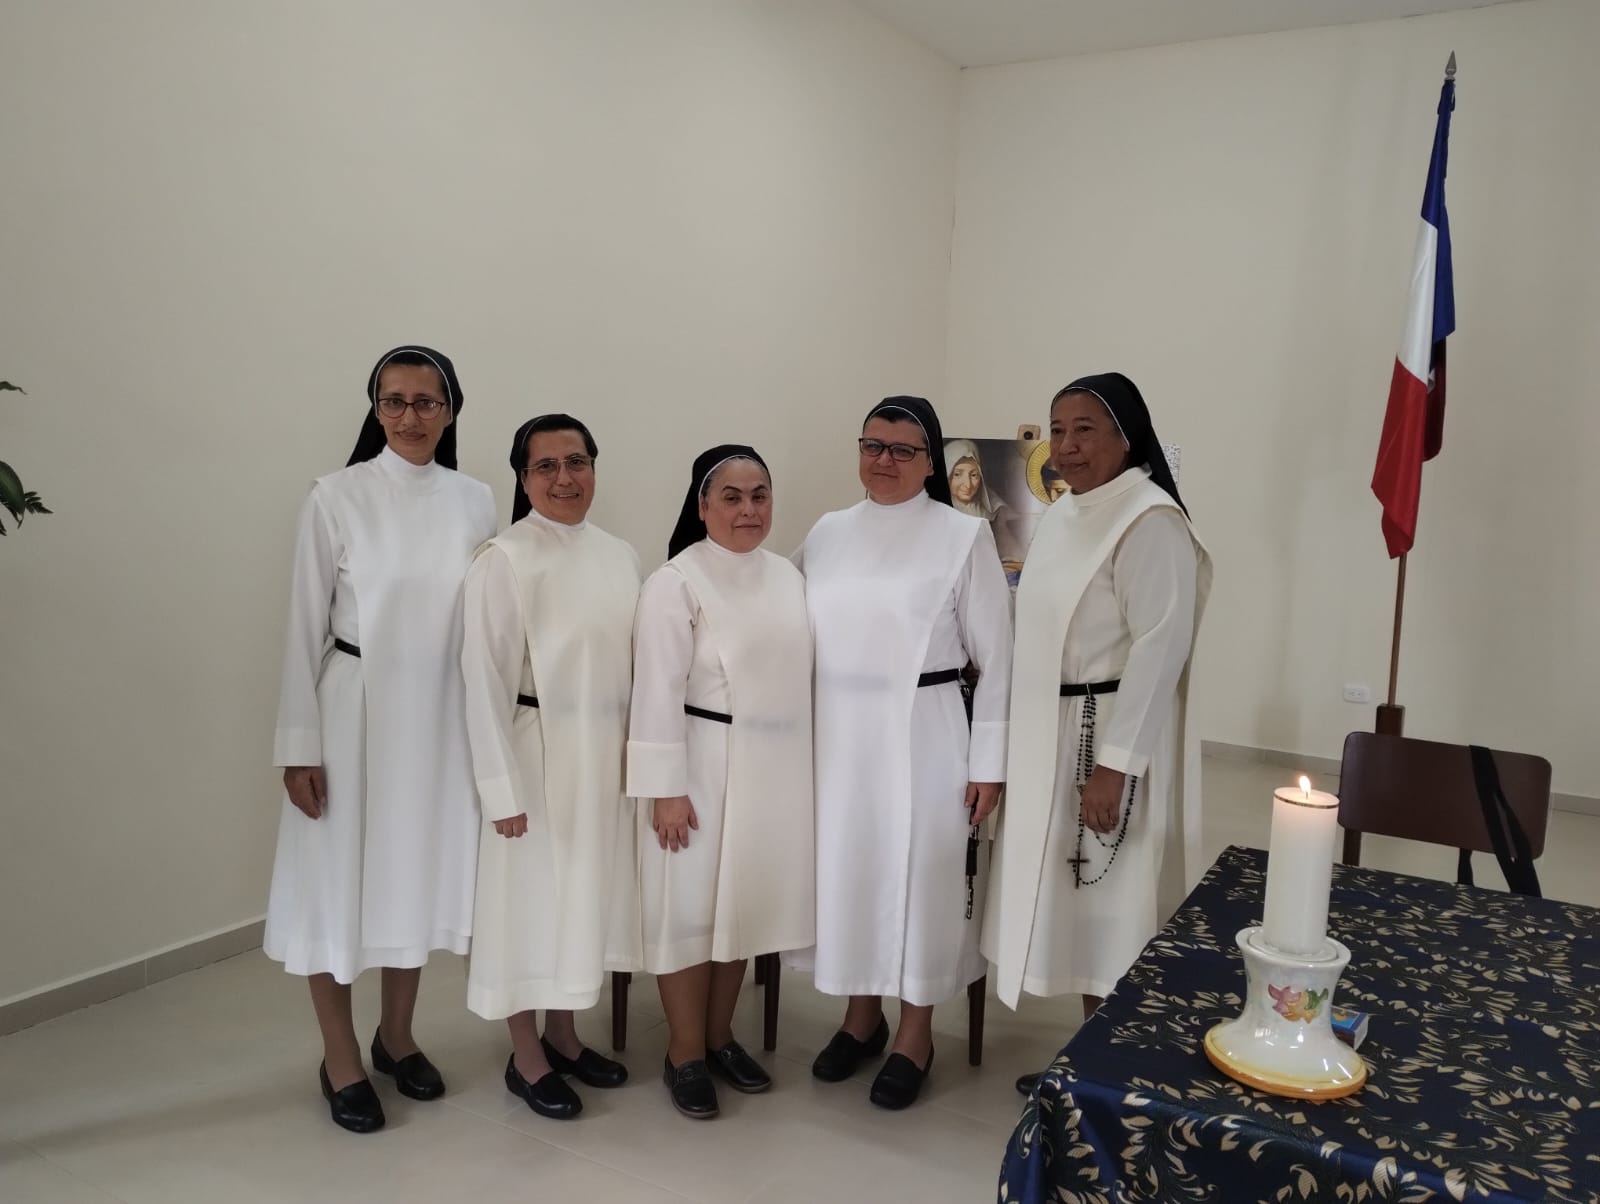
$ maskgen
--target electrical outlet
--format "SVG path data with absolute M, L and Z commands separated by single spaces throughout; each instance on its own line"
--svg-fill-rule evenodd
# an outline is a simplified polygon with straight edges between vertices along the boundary
M 1347 683 L 1343 688 L 1343 698 L 1345 702 L 1355 704 L 1370 704 L 1372 700 L 1371 688 L 1367 684 L 1353 683 Z

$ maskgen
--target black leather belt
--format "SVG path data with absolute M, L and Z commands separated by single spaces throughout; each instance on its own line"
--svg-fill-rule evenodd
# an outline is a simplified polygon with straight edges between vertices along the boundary
M 355 658 L 361 658 L 362 654 L 358 646 L 338 638 L 335 638 L 333 642 L 335 649 Z
M 1104 682 L 1079 684 L 1063 683 L 1060 687 L 1060 697 L 1073 697 L 1098 696 L 1116 693 L 1120 686 L 1120 678 Z
M 953 668 L 949 669 L 922 673 L 919 677 L 917 683 L 918 688 L 929 687 L 961 681 L 962 670 Z
M 684 711 L 687 715 L 729 725 L 733 724 L 733 717 L 727 714 L 697 707 L 692 705 L 685 704 Z
M 517 705 L 519 706 L 538 709 L 540 704 L 537 697 L 520 693 L 517 697 Z

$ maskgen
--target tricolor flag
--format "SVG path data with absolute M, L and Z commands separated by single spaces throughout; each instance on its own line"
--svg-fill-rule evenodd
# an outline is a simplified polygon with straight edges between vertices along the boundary
M 1437 123 L 1426 184 L 1404 336 L 1394 370 L 1371 489 L 1383 506 L 1382 526 L 1391 558 L 1410 551 L 1415 537 L 1423 462 L 1436 456 L 1441 448 L 1445 395 L 1445 340 L 1455 329 L 1451 248 L 1445 198 L 1447 142 L 1455 95 L 1453 54 L 1437 108 Z

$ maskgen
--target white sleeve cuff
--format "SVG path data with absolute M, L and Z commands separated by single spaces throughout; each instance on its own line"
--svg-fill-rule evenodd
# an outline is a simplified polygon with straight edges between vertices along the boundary
M 319 730 L 310 729 L 280 728 L 275 732 L 273 765 L 280 768 L 297 767 L 316 767 L 322 765 L 321 735 Z
M 488 822 L 495 822 L 512 818 L 526 811 L 525 805 L 517 799 L 510 778 L 502 777 L 486 781 L 478 780 L 477 785 L 480 803 L 484 819 Z
M 1130 750 L 1117 747 L 1107 746 L 1100 749 L 1096 757 L 1097 764 L 1130 776 L 1141 777 L 1148 771 L 1150 756 L 1137 754 Z
M 628 797 L 650 799 L 680 797 L 688 794 L 687 749 L 686 743 L 662 744 L 629 741 L 627 745 L 627 778 L 625 792 Z
M 1009 724 L 1005 722 L 978 722 L 973 724 L 969 752 L 969 782 L 1005 782 Z

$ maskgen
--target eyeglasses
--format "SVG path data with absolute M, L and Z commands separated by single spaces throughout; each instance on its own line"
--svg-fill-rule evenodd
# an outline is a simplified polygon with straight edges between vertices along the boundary
M 912 461 L 918 454 L 926 451 L 926 447 L 896 443 L 887 443 L 873 439 L 862 438 L 858 440 L 858 446 L 862 456 L 869 459 L 877 459 L 887 451 L 895 462 L 905 463 Z
M 434 398 L 424 397 L 409 401 L 399 396 L 386 396 L 378 399 L 377 408 L 379 414 L 386 418 L 395 419 L 402 417 L 408 407 L 412 407 L 419 419 L 428 420 L 437 416 L 445 407 L 445 403 Z
M 521 473 L 525 477 L 531 474 L 542 478 L 555 478 L 564 464 L 570 474 L 576 475 L 592 469 L 594 461 L 591 456 L 580 454 L 574 454 L 562 459 L 548 458 L 535 461 L 524 468 Z

